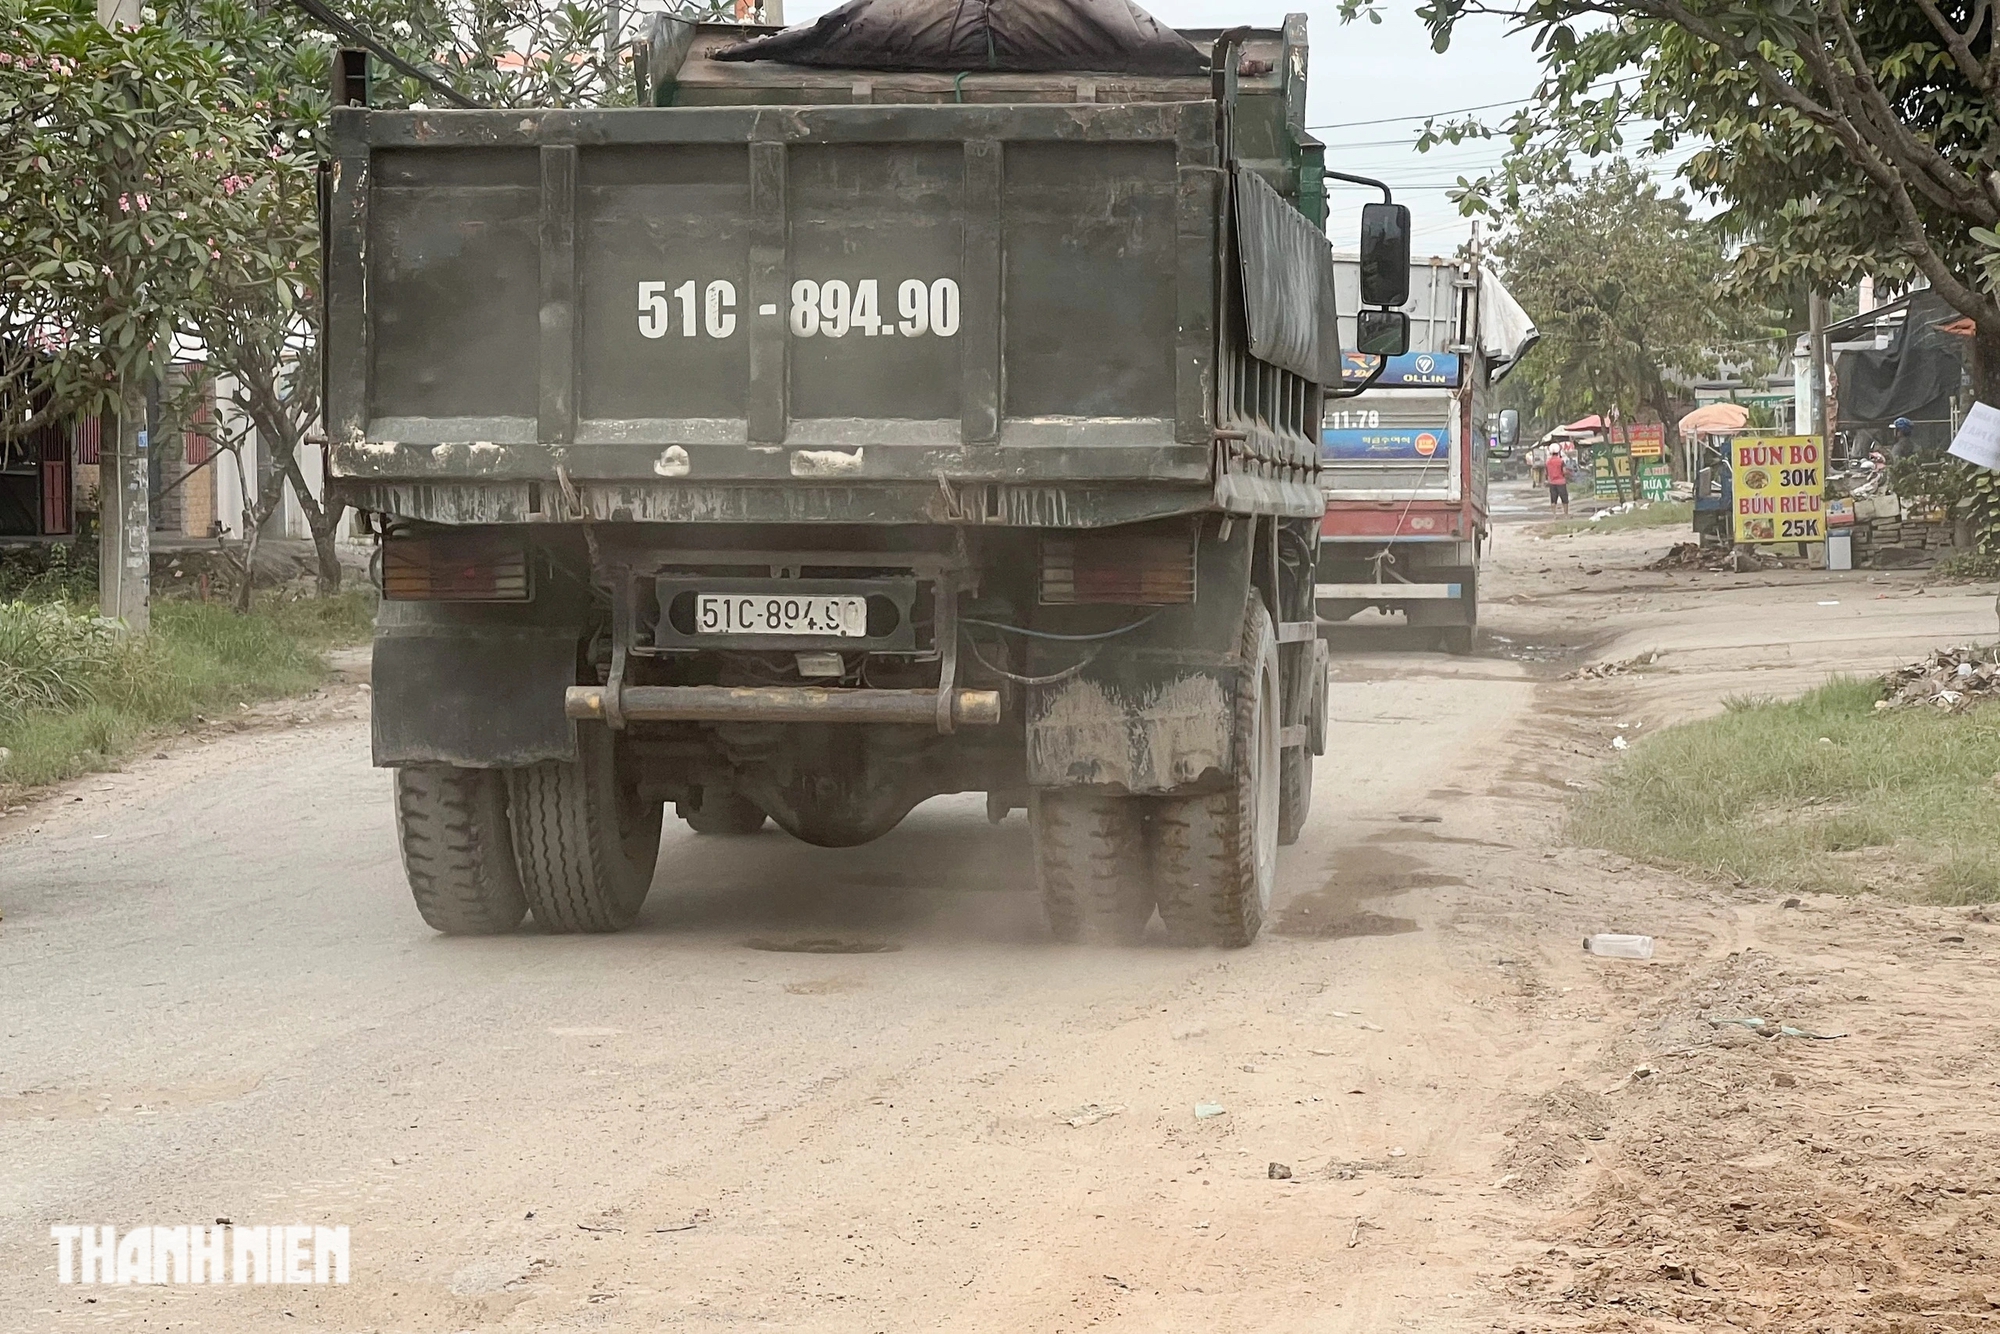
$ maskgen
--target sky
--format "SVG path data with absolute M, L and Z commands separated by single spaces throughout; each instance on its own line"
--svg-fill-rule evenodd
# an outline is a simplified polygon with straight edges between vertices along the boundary
M 1306 12 L 1309 23 L 1308 125 L 1327 145 L 1327 167 L 1384 180 L 1412 211 L 1416 250 L 1448 254 L 1469 235 L 1470 224 L 1445 197 L 1445 188 L 1461 173 L 1471 176 L 1498 163 L 1504 146 L 1496 140 L 1416 152 L 1413 145 L 1425 116 L 1493 102 L 1520 103 L 1531 97 L 1540 78 L 1530 35 L 1512 34 L 1492 20 L 1464 24 L 1448 53 L 1433 53 L 1426 29 L 1415 16 L 1416 0 L 1383 0 L 1384 23 L 1341 24 L 1333 0 L 1252 5 L 1233 0 L 1139 0 L 1159 20 L 1177 27 L 1278 26 L 1286 12 Z M 1332 182 L 1329 233 L 1337 250 L 1357 246 L 1360 206 L 1378 197 L 1373 191 Z M 807 21 L 837 6 L 842 0 L 786 0 L 787 22 Z M 1511 105 L 1482 113 L 1495 118 L 1510 114 Z

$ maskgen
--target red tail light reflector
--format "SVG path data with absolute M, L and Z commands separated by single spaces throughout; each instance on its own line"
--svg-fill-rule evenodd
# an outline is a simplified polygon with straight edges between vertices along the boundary
M 526 542 L 519 537 L 479 532 L 390 537 L 382 542 L 382 592 L 385 599 L 416 601 L 529 601 L 533 596 Z
M 1195 546 L 1191 532 L 1186 535 L 1130 535 L 1090 534 L 1042 538 L 1039 601 L 1045 605 L 1122 604 L 1129 605 L 1160 605 L 1192 603 L 1195 598 Z

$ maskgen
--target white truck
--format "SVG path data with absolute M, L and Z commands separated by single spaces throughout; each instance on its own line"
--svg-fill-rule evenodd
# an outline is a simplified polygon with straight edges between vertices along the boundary
M 1323 418 L 1321 484 L 1327 503 L 1322 528 L 1316 604 L 1321 623 L 1345 621 L 1368 607 L 1402 612 L 1412 626 L 1432 628 L 1447 651 L 1470 653 L 1477 628 L 1477 568 L 1489 533 L 1487 437 L 1488 391 L 1520 358 L 1537 337 L 1532 322 L 1493 272 L 1480 261 L 1476 241 L 1457 256 L 1413 260 L 1408 291 L 1409 351 L 1385 360 L 1347 353 L 1345 374 L 1351 397 L 1328 397 Z M 1343 309 L 1353 309 L 1360 285 L 1358 257 L 1336 256 L 1336 290 Z M 1343 346 L 1354 346 L 1345 326 Z

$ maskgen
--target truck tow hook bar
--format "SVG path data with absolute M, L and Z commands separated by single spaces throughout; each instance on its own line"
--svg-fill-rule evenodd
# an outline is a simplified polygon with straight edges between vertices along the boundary
M 626 686 L 617 703 L 625 721 L 884 723 L 936 725 L 940 713 L 938 693 L 930 690 L 848 689 L 805 687 Z M 1001 715 L 999 691 L 955 688 L 950 694 L 951 718 L 958 725 L 996 725 Z M 569 718 L 602 721 L 606 718 L 606 686 L 571 686 L 566 691 L 565 712 Z

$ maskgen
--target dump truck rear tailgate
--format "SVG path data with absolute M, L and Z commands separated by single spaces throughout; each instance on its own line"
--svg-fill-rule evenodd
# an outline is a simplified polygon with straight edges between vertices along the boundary
M 335 475 L 364 478 L 579 476 L 603 480 L 952 477 L 1126 479 L 1205 484 L 1209 478 L 1220 187 L 1212 103 L 1125 105 L 734 108 L 566 112 L 334 112 L 336 178 L 330 226 L 329 414 Z

